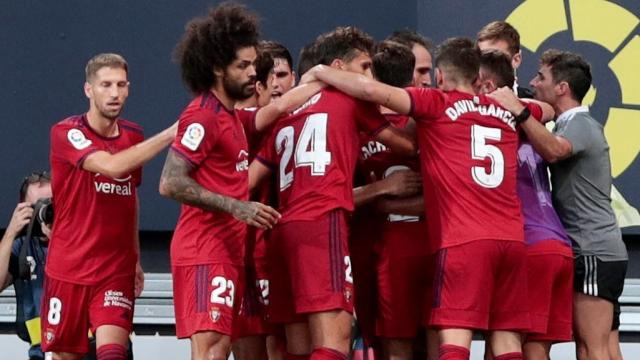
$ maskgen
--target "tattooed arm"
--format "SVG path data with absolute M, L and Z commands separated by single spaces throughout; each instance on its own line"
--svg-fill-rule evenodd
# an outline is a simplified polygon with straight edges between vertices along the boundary
M 250 225 L 262 228 L 271 228 L 277 221 L 281 217 L 279 213 L 269 206 L 256 202 L 250 202 L 238 200 L 233 198 L 209 191 L 201 186 L 189 176 L 192 166 L 170 148 L 163 170 L 160 181 L 159 190 L 161 195 L 185 204 L 201 208 L 212 212 L 219 211 L 229 213 L 237 219 Z

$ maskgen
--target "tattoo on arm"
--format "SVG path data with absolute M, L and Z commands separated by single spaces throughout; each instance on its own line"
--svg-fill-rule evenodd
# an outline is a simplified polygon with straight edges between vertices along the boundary
M 204 188 L 189 176 L 190 171 L 194 169 L 187 161 L 170 149 L 163 169 L 160 181 L 160 190 L 161 194 L 185 204 L 198 207 L 210 211 L 223 211 L 231 214 L 235 214 L 239 208 L 245 203 L 230 197 L 211 192 Z

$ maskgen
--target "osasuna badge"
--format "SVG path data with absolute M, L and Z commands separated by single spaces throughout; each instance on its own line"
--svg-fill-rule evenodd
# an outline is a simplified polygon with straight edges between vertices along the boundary
M 191 123 L 187 128 L 181 140 L 181 144 L 187 148 L 193 151 L 197 149 L 201 142 L 204 137 L 205 133 L 204 127 L 199 123 Z
M 210 314 L 211 318 L 214 323 L 220 320 L 221 314 L 219 309 L 217 308 L 215 308 L 211 310 Z
M 78 150 L 82 150 L 86 148 L 92 144 L 92 141 L 86 138 L 84 134 L 79 129 L 70 129 L 67 133 L 67 137 L 70 142 L 74 148 Z

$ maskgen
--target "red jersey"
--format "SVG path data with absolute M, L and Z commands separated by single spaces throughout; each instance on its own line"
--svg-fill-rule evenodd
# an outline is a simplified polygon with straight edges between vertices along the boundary
M 245 131 L 251 134 L 255 131 L 255 123 L 242 124 L 233 110 L 227 109 L 212 93 L 208 92 L 195 98 L 186 108 L 180 116 L 177 135 L 171 149 L 191 164 L 193 169 L 190 175 L 196 182 L 209 191 L 244 201 L 248 201 L 248 146 Z M 171 257 L 172 265 L 177 266 L 217 263 L 243 264 L 244 242 L 246 231 L 246 224 L 223 212 L 212 212 L 182 203 L 181 211 L 171 244 Z
M 480 239 L 523 241 L 523 224 L 516 186 L 518 138 L 512 114 L 484 95 L 476 96 L 456 91 L 445 92 L 433 89 L 407 88 L 412 104 L 410 115 L 418 122 L 418 139 L 424 179 L 425 204 L 430 238 L 441 242 L 440 248 L 449 247 Z
M 370 184 L 371 178 L 370 174 L 373 172 L 377 180 L 384 179 L 395 171 L 409 169 L 420 173 L 420 166 L 418 156 L 409 157 L 392 153 L 384 144 L 378 142 L 365 134 L 361 133 L 360 138 L 361 150 L 360 157 L 361 161 L 359 167 L 363 174 L 364 179 Z M 395 128 L 404 129 L 407 125 L 410 119 L 408 116 L 399 114 L 385 114 L 384 116 Z M 391 222 L 402 221 L 418 221 L 419 217 L 390 214 L 386 219 Z
M 93 285 L 113 276 L 133 274 L 138 256 L 134 244 L 137 227 L 136 187 L 141 183 L 141 168 L 119 179 L 112 179 L 104 175 L 87 171 L 82 168 L 83 162 L 89 154 L 98 151 L 116 153 L 143 141 L 142 129 L 137 124 L 118 118 L 118 136 L 105 138 L 92 130 L 84 114 L 68 118 L 54 125 L 51 130 L 50 162 L 53 176 L 52 181 L 53 202 L 55 207 L 53 228 L 46 267 L 47 275 L 56 279 L 84 285 Z
M 323 90 L 312 97 L 291 115 L 278 121 L 269 139 L 258 155 L 258 159 L 278 172 L 280 212 L 282 216 L 279 223 L 304 220 L 313 220 L 333 209 L 342 208 L 348 211 L 353 211 L 353 175 L 358 156 L 359 140 L 359 131 L 365 131 L 369 136 L 373 136 L 389 125 L 373 104 L 357 100 L 333 88 Z

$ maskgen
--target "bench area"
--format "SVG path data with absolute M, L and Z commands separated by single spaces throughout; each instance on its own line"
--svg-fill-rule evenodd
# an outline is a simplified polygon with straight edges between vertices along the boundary
M 134 327 L 137 334 L 171 334 L 175 333 L 174 324 L 173 299 L 171 274 L 165 273 L 146 273 L 145 278 L 145 287 L 141 295 L 136 301 L 134 316 Z M 621 323 L 620 332 L 625 333 L 640 333 L 640 279 L 626 279 L 623 293 L 620 299 L 621 307 Z M 12 286 L 0 293 L 0 332 L 12 332 L 16 314 L 15 293 Z

